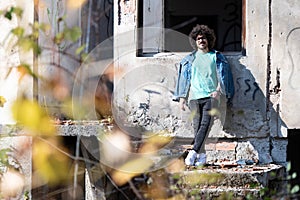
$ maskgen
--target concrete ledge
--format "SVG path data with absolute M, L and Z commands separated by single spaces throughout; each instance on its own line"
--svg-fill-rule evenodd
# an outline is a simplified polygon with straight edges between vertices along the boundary
M 270 192 L 274 191 L 278 194 L 285 191 L 285 184 L 284 180 L 285 172 L 285 168 L 279 165 L 269 164 L 271 165 L 259 166 L 255 165 L 251 166 L 224 168 L 214 168 L 210 166 L 199 169 L 192 169 L 188 171 L 184 171 L 180 173 L 172 174 L 171 178 L 177 190 L 181 190 L 188 199 L 195 199 L 196 197 L 203 196 L 211 198 L 215 197 L 219 197 L 222 195 L 230 195 L 235 198 L 239 198 L 249 196 L 255 199 L 262 199 L 263 196 L 266 195 L 266 191 Z

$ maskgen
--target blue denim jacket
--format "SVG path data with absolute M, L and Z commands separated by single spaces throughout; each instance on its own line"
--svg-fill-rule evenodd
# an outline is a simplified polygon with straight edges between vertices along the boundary
M 180 65 L 178 69 L 178 76 L 174 93 L 173 100 L 175 101 L 179 101 L 179 98 L 187 98 L 188 92 L 190 87 L 192 62 L 194 61 L 195 57 L 195 52 L 197 51 L 194 51 L 188 55 L 181 60 Z M 233 97 L 234 93 L 234 84 L 231 70 L 228 62 L 224 56 L 219 52 L 215 50 L 212 50 L 216 55 L 217 72 L 218 80 L 220 84 L 221 88 L 221 93 L 225 95 L 228 100 L 229 98 L 229 100 Z

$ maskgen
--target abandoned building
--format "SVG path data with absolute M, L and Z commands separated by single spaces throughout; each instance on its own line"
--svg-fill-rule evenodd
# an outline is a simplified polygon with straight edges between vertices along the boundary
M 92 122 L 105 118 L 111 114 L 117 125 L 131 136 L 139 137 L 142 129 L 146 133 L 150 131 L 158 132 L 164 130 L 173 137 L 188 139 L 193 137 L 188 117 L 192 113 L 180 111 L 177 102 L 172 101 L 179 61 L 192 50 L 188 38 L 191 28 L 197 24 L 205 24 L 214 29 L 217 37 L 215 48 L 223 53 L 230 63 L 235 85 L 235 94 L 231 106 L 227 106 L 225 102 L 221 102 L 205 146 L 208 161 L 226 161 L 249 160 L 262 164 L 275 164 L 285 166 L 291 161 L 292 171 L 300 173 L 300 163 L 297 153 L 300 140 L 299 95 L 298 64 L 300 60 L 299 48 L 300 24 L 300 4 L 295 0 L 282 1 L 274 0 L 263 1 L 255 0 L 213 0 L 209 1 L 195 0 L 90 0 L 82 1 L 60 0 L 45 0 L 35 1 L 7 0 L 0 3 L 0 10 L 5 10 L 12 6 L 19 6 L 24 10 L 22 19 L 14 18 L 10 22 L 1 16 L 0 53 L 0 96 L 5 97 L 6 103 L 0 109 L 0 134 L 7 134 L 8 126 L 15 124 L 10 109 L 12 102 L 22 95 L 35 99 L 53 116 L 62 120 L 68 119 L 62 112 L 61 96 L 56 97 L 44 91 L 42 82 L 31 76 L 25 76 L 20 82 L 18 70 L 12 70 L 8 76 L 9 67 L 18 65 L 23 62 L 31 64 L 34 72 L 51 79 L 53 83 L 60 81 L 65 85 L 64 90 L 59 90 L 60 95 L 68 94 L 77 105 L 84 105 L 87 111 L 74 108 L 72 120 L 77 121 L 88 121 Z M 58 51 L 43 54 L 38 59 L 32 54 L 22 54 L 16 46 L 11 46 L 6 42 L 8 33 L 17 26 L 29 24 L 36 20 L 40 23 L 48 23 L 52 28 L 39 36 L 38 43 L 52 48 L 56 45 L 49 39 L 62 30 L 65 24 L 56 22 L 62 17 L 69 27 L 78 26 L 82 33 L 81 38 L 62 54 Z M 81 134 L 87 136 L 95 129 L 88 127 L 79 129 L 62 127 L 59 134 L 66 135 Z M 90 57 L 89 62 L 80 63 L 68 55 L 85 43 L 83 51 Z M 24 157 L 24 172 L 31 178 L 31 153 Z M 3 137 L 1 144 L 4 148 L 16 144 L 15 139 Z M 66 48 L 67 44 L 61 44 L 60 48 Z M 44 63 L 57 63 L 57 65 L 48 65 Z

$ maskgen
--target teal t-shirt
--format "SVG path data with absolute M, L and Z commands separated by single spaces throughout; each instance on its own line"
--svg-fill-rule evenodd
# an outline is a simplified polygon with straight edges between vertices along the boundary
M 198 51 L 195 54 L 195 58 L 193 64 L 192 63 L 191 79 L 191 83 L 189 99 L 191 100 L 209 97 L 212 92 L 216 91 L 217 85 L 218 87 L 218 82 L 216 68 L 216 56 L 214 52 L 203 53 Z

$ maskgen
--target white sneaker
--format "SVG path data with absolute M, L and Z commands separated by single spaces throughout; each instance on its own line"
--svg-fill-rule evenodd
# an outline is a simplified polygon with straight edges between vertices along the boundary
M 197 154 L 195 164 L 195 166 L 199 166 L 207 164 L 206 163 L 206 154 L 204 153 L 199 153 L 201 154 Z
M 195 159 L 196 161 L 197 153 L 195 150 L 191 150 L 191 152 L 190 150 L 186 158 L 185 159 L 185 164 L 188 165 L 194 165 Z

